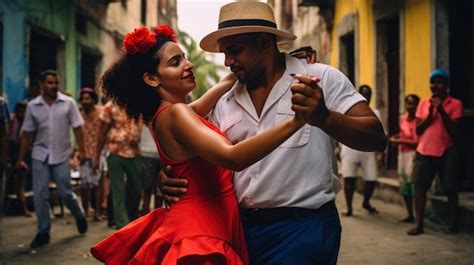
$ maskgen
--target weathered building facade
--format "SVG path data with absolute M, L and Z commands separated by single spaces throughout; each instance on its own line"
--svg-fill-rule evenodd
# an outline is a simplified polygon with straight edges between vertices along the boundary
M 372 105 L 381 111 L 383 124 L 390 135 L 398 132 L 399 117 L 404 111 L 404 97 L 409 94 L 416 94 L 422 98 L 430 97 L 431 93 L 429 85 L 429 73 L 436 68 L 443 68 L 450 73 L 450 94 L 463 102 L 465 110 L 458 139 L 460 153 L 465 160 L 461 162 L 462 172 L 461 177 L 463 190 L 474 190 L 474 140 L 468 136 L 474 134 L 474 68 L 473 21 L 474 2 L 466 0 L 455 1 L 439 0 L 396 0 L 392 1 L 374 0 L 272 0 L 268 2 L 273 5 L 279 26 L 295 33 L 299 39 L 292 44 L 282 47 L 288 50 L 309 44 L 318 50 L 321 62 L 333 65 L 346 74 L 356 87 L 363 84 L 367 84 L 373 87 L 375 93 Z M 391 147 L 387 150 L 386 163 L 387 169 L 395 169 L 397 156 L 395 148 Z
M 1 62 L 1 90 L 8 100 L 10 108 L 27 96 L 27 89 L 37 79 L 40 72 L 47 69 L 57 69 L 60 74 L 61 89 L 75 96 L 81 87 L 95 87 L 99 76 L 110 63 L 114 61 L 121 46 L 121 42 L 125 33 L 139 26 L 152 26 L 162 23 L 167 23 L 176 28 L 176 0 L 147 0 L 133 1 L 107 0 L 103 1 L 81 0 L 0 0 Z

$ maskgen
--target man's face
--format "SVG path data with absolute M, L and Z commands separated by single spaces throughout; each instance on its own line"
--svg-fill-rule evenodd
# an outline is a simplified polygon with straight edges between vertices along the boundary
M 15 117 L 20 121 L 23 121 L 25 116 L 26 108 L 26 106 L 22 106 L 18 108 L 17 109 L 15 113 Z
M 264 62 L 262 62 L 262 52 L 257 40 L 259 35 L 257 32 L 252 34 L 242 34 L 226 37 L 219 40 L 219 46 L 220 50 L 225 56 L 225 66 L 230 67 L 230 69 L 236 76 L 240 82 L 246 82 L 255 80 L 260 77 L 261 77 L 264 72 Z
M 96 103 L 94 99 L 93 98 L 89 93 L 84 93 L 81 95 L 80 102 L 83 107 L 83 108 L 88 109 L 90 108 Z
M 446 80 L 442 77 L 438 76 L 431 79 L 430 83 L 430 87 L 433 96 L 443 97 L 447 92 L 447 84 Z
M 54 97 L 56 96 L 59 89 L 59 84 L 58 77 L 53 75 L 47 75 L 43 81 L 41 83 L 41 88 L 43 92 L 46 96 Z
M 414 98 L 413 97 L 409 97 L 406 99 L 405 106 L 407 111 L 410 115 L 414 115 L 416 111 L 418 105 L 418 101 Z

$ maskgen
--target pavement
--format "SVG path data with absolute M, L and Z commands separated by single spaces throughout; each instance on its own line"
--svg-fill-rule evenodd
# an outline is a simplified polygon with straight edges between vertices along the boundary
M 407 236 L 406 231 L 411 225 L 398 223 L 398 219 L 404 217 L 405 213 L 403 207 L 397 204 L 373 200 L 372 204 L 379 210 L 380 214 L 376 215 L 370 215 L 361 207 L 362 197 L 356 193 L 354 200 L 354 217 L 341 217 L 343 230 L 340 254 L 338 265 L 374 264 L 395 265 L 403 264 L 474 265 L 474 235 L 469 234 L 446 235 L 440 232 L 440 227 L 429 223 L 424 234 L 416 237 Z M 34 250 L 30 249 L 29 245 L 35 234 L 36 223 L 35 217 L 29 218 L 21 216 L 9 216 L 1 218 L 0 265 L 26 265 L 35 264 L 68 265 L 101 264 L 92 257 L 89 252 L 90 247 L 115 230 L 108 228 L 105 221 L 99 222 L 89 221 L 89 232 L 85 236 L 78 235 L 74 219 L 67 211 L 65 217 L 52 219 L 51 240 L 49 244 Z M 343 194 L 339 192 L 337 200 L 338 209 L 342 212 L 345 208 Z

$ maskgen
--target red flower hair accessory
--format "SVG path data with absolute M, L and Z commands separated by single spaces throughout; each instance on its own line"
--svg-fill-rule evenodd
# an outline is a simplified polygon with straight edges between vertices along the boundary
M 155 27 L 154 30 L 153 30 L 157 37 L 161 37 L 159 36 L 165 37 L 170 39 L 171 41 L 176 42 L 176 36 L 174 33 L 172 28 L 168 25 L 162 25 Z
M 133 55 L 146 53 L 150 48 L 156 45 L 156 35 L 147 28 L 143 27 L 134 30 L 133 32 L 126 34 L 123 45 L 125 49 L 128 53 Z

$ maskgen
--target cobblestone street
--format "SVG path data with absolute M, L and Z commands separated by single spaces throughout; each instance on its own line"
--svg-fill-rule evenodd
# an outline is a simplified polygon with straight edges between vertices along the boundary
M 417 237 L 409 237 L 404 232 L 411 226 L 398 223 L 397 219 L 404 216 L 403 207 L 393 204 L 386 204 L 380 201 L 374 200 L 373 205 L 382 213 L 373 216 L 366 214 L 361 207 L 361 196 L 356 194 L 354 202 L 355 217 L 341 217 L 343 229 L 341 250 L 338 264 L 343 265 L 373 264 L 396 265 L 401 264 L 474 265 L 474 236 L 469 234 L 446 235 L 439 231 L 439 227 L 431 225 L 425 230 L 425 234 Z M 35 234 L 35 219 L 20 216 L 12 217 L 4 217 L 2 220 L 0 264 L 17 265 L 42 264 L 63 265 L 99 264 L 89 253 L 89 247 L 110 233 L 115 231 L 106 227 L 106 222 L 89 222 L 89 230 L 86 236 L 78 235 L 74 220 L 69 213 L 63 218 L 53 219 L 52 225 L 51 240 L 49 244 L 36 250 L 29 250 L 29 244 Z M 338 198 L 338 207 L 341 212 L 344 208 L 343 194 L 339 193 Z

